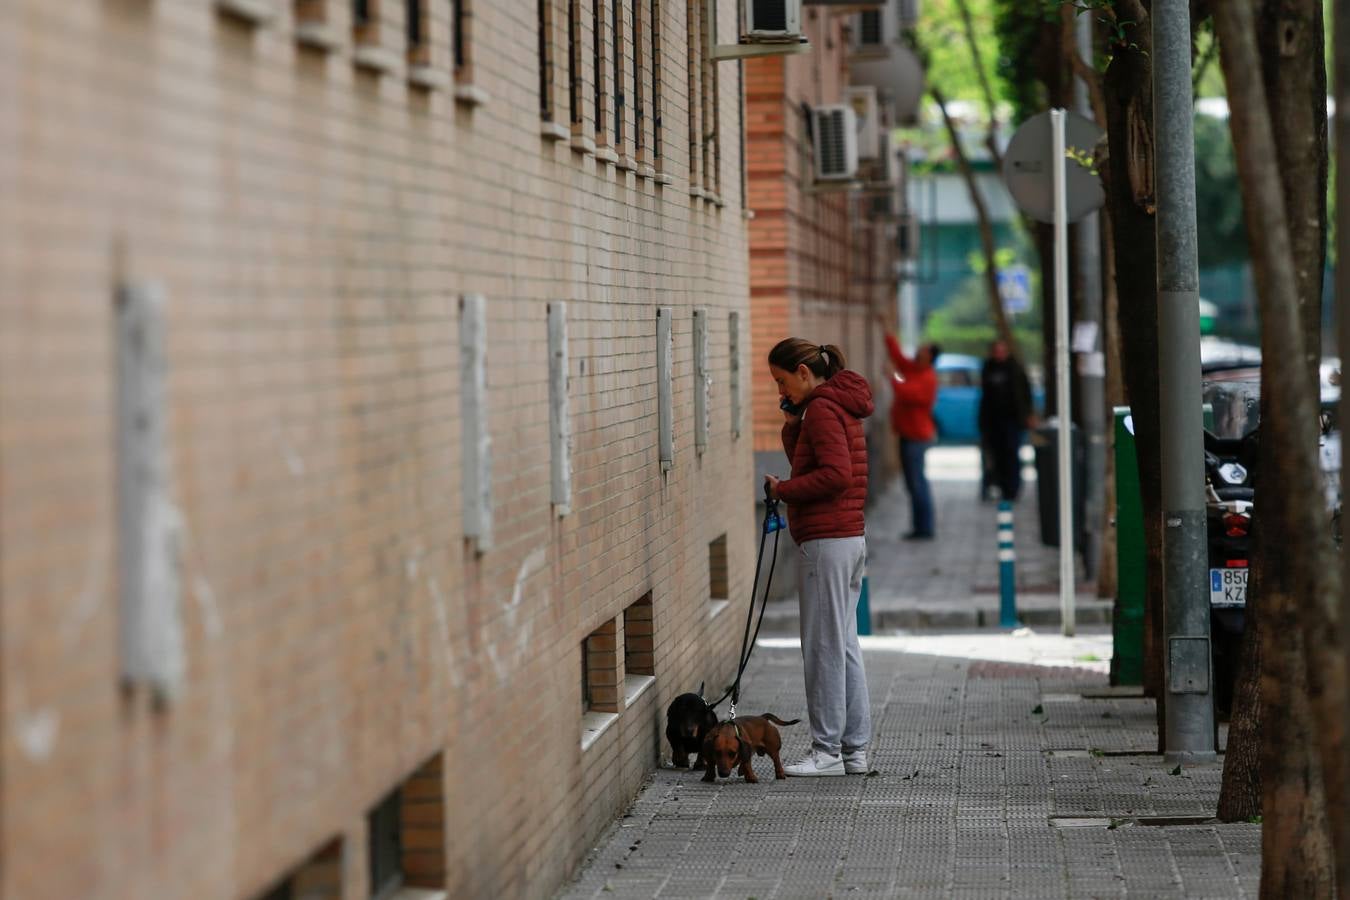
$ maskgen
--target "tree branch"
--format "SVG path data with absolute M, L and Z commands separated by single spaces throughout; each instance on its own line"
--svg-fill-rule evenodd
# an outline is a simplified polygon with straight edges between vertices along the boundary
M 1075 30 L 1075 10 L 1072 4 L 1066 3 L 1060 7 L 1061 21 L 1061 45 L 1065 56 L 1070 63 L 1076 76 L 1083 81 L 1087 88 L 1094 118 L 1099 127 L 1105 129 L 1107 125 L 1105 98 L 1099 73 L 1095 69 L 1078 51 Z
M 987 207 L 978 186 L 973 170 L 962 146 L 956 126 L 947 109 L 945 97 L 938 87 L 930 84 L 929 91 L 939 108 L 963 177 L 967 185 L 971 200 L 976 212 L 985 263 L 985 279 L 991 313 L 998 335 L 1020 359 L 1019 347 L 1007 319 L 998 290 L 998 277 L 992 225 Z
M 966 0 L 956 0 L 963 24 L 964 35 L 987 107 L 989 120 L 986 138 L 986 145 L 997 168 L 1002 171 L 1002 155 L 997 144 L 998 120 L 994 95 L 977 45 L 973 23 Z

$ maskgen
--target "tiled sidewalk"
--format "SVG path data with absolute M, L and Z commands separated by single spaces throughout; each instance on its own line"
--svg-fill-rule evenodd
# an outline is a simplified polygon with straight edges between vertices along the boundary
M 641 898 L 1000 897 L 1255 897 L 1259 877 L 1260 828 L 1256 825 L 1152 824 L 1148 817 L 1210 816 L 1222 773 L 1219 764 L 1189 768 L 1174 776 L 1159 757 L 1147 753 L 1154 743 L 1152 702 L 1108 689 L 1103 675 L 1073 670 L 925 655 L 868 647 L 865 651 L 874 716 L 873 776 L 774 781 L 768 759 L 756 759 L 758 786 L 736 779 L 705 785 L 697 773 L 662 768 L 600 844 L 563 897 Z M 748 673 L 743 712 L 772 711 L 786 718 L 805 717 L 800 658 L 796 648 L 760 647 Z M 809 736 L 805 724 L 782 729 L 788 761 L 805 752 Z

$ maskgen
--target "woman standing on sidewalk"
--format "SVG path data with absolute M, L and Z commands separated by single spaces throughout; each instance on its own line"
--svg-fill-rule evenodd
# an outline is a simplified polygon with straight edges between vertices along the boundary
M 784 402 L 783 446 L 791 463 L 791 476 L 785 480 L 765 476 L 772 495 L 787 503 L 790 533 L 798 546 L 799 617 L 812 750 L 805 759 L 784 769 L 790 776 L 830 776 L 868 772 L 866 751 L 871 729 L 869 701 L 857 631 L 856 610 L 861 587 L 865 549 L 864 506 L 867 494 L 868 464 L 862 421 L 874 411 L 870 388 L 861 374 L 845 369 L 845 358 L 835 345 L 816 345 L 796 337 L 779 342 L 768 355 L 769 368 Z
M 891 412 L 892 427 L 898 436 L 902 474 L 911 502 L 911 531 L 904 536 L 904 540 L 932 540 L 935 536 L 935 516 L 931 488 L 925 472 L 925 454 L 936 439 L 936 427 L 933 417 L 938 385 L 934 366 L 941 350 L 936 343 L 919 348 L 913 360 L 903 353 L 893 330 L 882 316 L 878 315 L 877 321 L 883 329 L 888 352 L 897 373 L 892 380 L 895 396 Z

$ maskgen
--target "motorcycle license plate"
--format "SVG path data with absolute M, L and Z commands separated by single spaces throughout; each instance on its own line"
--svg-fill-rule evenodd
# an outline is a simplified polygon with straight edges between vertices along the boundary
M 1245 605 L 1248 576 L 1248 568 L 1211 568 L 1210 573 L 1210 583 L 1211 605 L 1218 607 L 1233 607 Z

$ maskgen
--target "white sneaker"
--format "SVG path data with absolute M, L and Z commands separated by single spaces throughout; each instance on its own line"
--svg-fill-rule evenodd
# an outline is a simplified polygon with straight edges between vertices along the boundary
M 868 760 L 864 749 L 860 749 L 853 751 L 844 753 L 842 758 L 845 774 L 865 774 L 869 772 Z
M 843 762 L 840 756 L 826 754 L 814 749 L 809 755 L 799 762 L 785 767 L 785 771 L 788 776 L 805 777 L 842 776 L 846 773 Z

